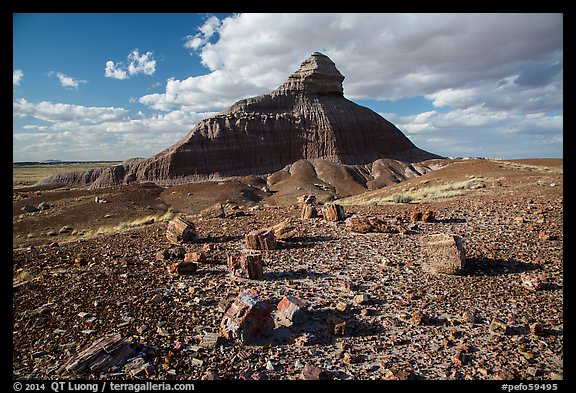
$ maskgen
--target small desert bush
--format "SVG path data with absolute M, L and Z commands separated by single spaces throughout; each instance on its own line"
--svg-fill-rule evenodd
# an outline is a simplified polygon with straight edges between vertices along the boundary
M 408 203 L 412 202 L 413 198 L 411 196 L 403 194 L 395 194 L 390 198 L 392 198 L 392 202 L 397 203 Z
M 26 270 L 22 270 L 15 276 L 15 280 L 13 281 L 20 282 L 25 281 L 29 279 L 31 276 L 30 272 Z

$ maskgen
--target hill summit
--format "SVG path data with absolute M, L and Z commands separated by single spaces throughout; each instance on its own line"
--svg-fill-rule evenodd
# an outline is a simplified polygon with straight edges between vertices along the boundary
M 79 180 L 95 188 L 135 182 L 154 182 L 161 185 L 168 185 L 252 175 L 270 174 L 298 161 L 322 159 L 334 164 L 351 165 L 365 165 L 381 159 L 389 159 L 412 163 L 440 157 L 416 147 L 398 128 L 378 114 L 345 98 L 343 84 L 344 77 L 338 70 L 332 60 L 322 53 L 314 51 L 284 83 L 269 94 L 240 100 L 223 112 L 197 123 L 185 136 L 172 146 L 146 159 L 134 160 L 96 172 L 76 176 L 57 175 L 42 182 L 71 184 Z

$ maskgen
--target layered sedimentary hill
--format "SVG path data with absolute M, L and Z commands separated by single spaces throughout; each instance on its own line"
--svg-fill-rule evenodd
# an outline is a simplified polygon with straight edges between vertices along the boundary
M 47 178 L 43 183 L 63 182 L 80 185 L 77 179 L 81 179 L 83 185 L 91 181 L 91 187 L 103 187 L 134 182 L 153 182 L 164 185 L 251 175 L 272 174 L 300 160 L 325 160 L 330 163 L 348 166 L 367 165 L 381 159 L 397 160 L 408 164 L 439 157 L 416 147 L 401 131 L 380 115 L 345 98 L 342 83 L 344 78 L 330 59 L 321 53 L 314 52 L 285 82 L 271 93 L 238 101 L 228 109 L 210 118 L 201 121 L 174 145 L 147 159 L 128 162 L 88 175 L 61 175 L 57 178 Z

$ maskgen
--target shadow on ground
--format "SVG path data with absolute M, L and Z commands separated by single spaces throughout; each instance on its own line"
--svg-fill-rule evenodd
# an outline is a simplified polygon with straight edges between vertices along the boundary
M 308 248 L 313 247 L 315 244 L 324 242 L 329 241 L 337 240 L 337 238 L 332 236 L 305 236 L 301 237 L 295 237 L 283 240 L 278 241 L 279 247 L 281 249 Z
M 515 260 L 484 258 L 466 258 L 466 267 L 462 270 L 464 275 L 479 276 L 496 276 L 510 274 L 515 274 L 540 269 L 539 264 L 528 263 Z

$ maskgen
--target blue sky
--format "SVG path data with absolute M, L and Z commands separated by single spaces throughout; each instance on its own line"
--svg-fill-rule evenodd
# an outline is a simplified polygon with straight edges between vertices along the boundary
M 285 81 L 312 52 L 319 50 L 330 57 L 344 76 L 344 96 L 379 113 L 393 123 L 420 148 L 445 156 L 481 156 L 505 158 L 542 157 L 563 157 L 563 14 L 252 14 L 131 13 L 113 14 L 21 14 L 13 14 L 13 161 L 72 160 L 122 160 L 153 155 L 177 142 L 199 121 L 227 108 L 239 99 L 268 93 Z

